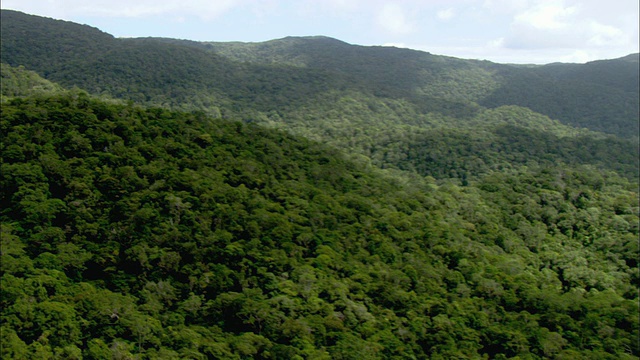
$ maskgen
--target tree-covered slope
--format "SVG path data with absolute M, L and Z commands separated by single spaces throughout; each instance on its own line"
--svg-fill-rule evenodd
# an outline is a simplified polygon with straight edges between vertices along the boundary
M 265 112 L 303 106 L 328 91 L 357 92 L 371 98 L 405 101 L 420 114 L 438 114 L 462 119 L 475 116 L 480 108 L 513 105 L 526 107 L 569 125 L 637 139 L 638 127 L 638 75 L 637 56 L 582 65 L 560 64 L 532 67 L 523 67 L 451 58 L 408 49 L 356 46 L 325 37 L 289 38 L 253 44 L 196 42 L 168 39 L 116 39 L 90 27 L 3 10 L 1 62 L 14 66 L 21 65 L 65 86 L 77 86 L 97 94 L 102 93 L 157 105 L 203 110 L 213 115 L 236 116 L 249 108 Z M 412 120 L 403 118 L 403 124 Z
M 387 174 L 354 162 L 329 147 L 281 132 L 251 125 L 208 118 L 200 113 L 184 113 L 103 102 L 76 91 L 65 94 L 12 99 L 2 105 L 1 185 L 2 259 L 2 358 L 139 358 L 290 359 L 489 358 L 629 359 L 638 358 L 638 265 L 637 258 L 638 214 L 636 185 L 612 173 L 585 166 L 514 167 L 511 171 L 498 172 L 466 187 L 431 183 Z
M 522 67 L 450 58 L 407 49 L 355 46 L 325 37 L 288 38 L 260 43 L 191 43 L 238 60 L 259 63 L 281 63 L 335 71 L 367 81 L 368 86 L 379 89 L 379 93 L 388 96 L 407 96 L 419 99 L 421 95 L 457 101 L 471 101 L 490 107 L 505 105 L 516 105 L 523 106 L 572 126 L 582 127 L 626 137 L 638 135 L 639 73 L 638 54 L 612 60 L 596 61 L 582 65 L 574 64 L 551 64 L 544 66 Z
M 527 68 L 449 58 L 407 49 L 354 46 L 329 38 L 289 38 L 254 44 L 232 43 L 202 43 L 168 39 L 114 39 L 92 28 L 85 28 L 85 41 L 77 41 L 73 52 L 89 55 L 70 57 L 55 51 L 60 46 L 68 46 L 44 35 L 74 31 L 77 25 L 3 10 L 4 22 L 2 60 L 17 66 L 23 62 L 37 70 L 45 53 L 48 67 L 38 70 L 66 87 L 78 86 L 93 93 L 182 110 L 201 110 L 212 116 L 237 119 L 284 130 L 338 147 L 377 166 L 412 171 L 439 179 L 452 177 L 467 182 L 493 170 L 528 164 L 592 164 L 604 169 L 614 170 L 631 179 L 637 178 L 637 143 L 571 127 L 520 106 L 506 105 L 524 99 L 531 108 L 539 108 L 541 113 L 552 111 L 563 97 L 557 94 L 559 84 L 566 84 L 563 94 L 589 106 L 566 103 L 558 105 L 570 113 L 587 112 L 581 121 L 597 116 L 609 120 L 607 131 L 624 123 L 607 116 L 617 112 L 632 116 L 639 102 L 625 76 L 634 73 L 626 64 L 634 63 L 633 57 L 584 65 L 554 64 L 542 67 Z M 597 83 L 611 89 L 601 99 L 616 98 L 598 111 L 591 111 L 593 96 L 600 88 Z M 27 58 L 20 56 L 40 38 L 37 51 Z M 580 88 L 593 94 L 579 93 L 570 89 L 579 80 L 587 84 Z M 632 136 L 637 119 L 623 126 L 627 136 Z M 36 24 L 25 39 L 17 29 L 27 28 L 32 21 Z M 504 81 L 521 82 L 521 87 L 510 90 Z M 488 109 L 475 102 L 489 102 L 498 108 Z M 531 96 L 530 91 L 538 92 L 539 96 Z
M 0 94 L 3 103 L 7 99 L 18 96 L 25 96 L 42 93 L 53 93 L 62 91 L 62 87 L 43 78 L 33 71 L 27 70 L 23 67 L 15 67 L 5 64 L 0 64 Z
M 2 10 L 2 111 L 0 119 L 1 326 L 1 358 L 387 359 L 515 358 L 528 359 L 638 359 L 638 175 L 637 142 L 565 124 L 582 120 L 581 126 L 613 133 L 637 127 L 637 88 L 632 82 L 637 56 L 582 65 L 558 64 L 528 68 L 448 58 L 410 50 L 354 46 L 329 38 L 290 38 L 257 44 L 196 43 L 167 39 L 117 39 L 90 27 Z M 68 88 L 77 86 L 97 95 L 134 101 L 99 100 L 79 90 L 64 91 L 50 79 Z M 609 107 L 593 108 L 602 99 Z
M 96 57 L 112 48 L 117 41 L 114 37 L 95 28 L 70 22 L 29 15 L 20 12 L 2 9 L 0 13 L 1 44 L 0 42 L 2 63 L 17 66 L 22 65 L 31 70 L 36 71 L 46 78 L 60 70 L 63 65 Z
M 440 179 L 475 179 L 484 174 L 500 169 L 529 164 L 543 164 L 594 165 L 602 169 L 613 170 L 626 177 L 633 180 L 638 178 L 637 142 L 583 129 L 576 129 L 525 108 L 517 106 L 502 106 L 495 109 L 477 109 L 475 115 L 459 118 L 436 113 L 422 114 L 406 100 L 381 99 L 354 92 L 343 92 L 333 91 L 316 97 L 301 106 L 290 108 L 280 108 L 267 112 L 245 110 L 242 118 L 260 125 L 283 129 L 302 136 L 327 143 L 348 152 L 364 161 L 379 167 L 401 169 Z
M 283 103 L 294 104 L 322 91 L 338 87 L 346 82 L 336 77 L 327 76 L 324 71 L 282 67 L 267 67 L 259 65 L 243 65 L 204 51 L 188 47 L 169 44 L 151 39 L 115 39 L 95 29 L 66 22 L 32 16 L 12 11 L 2 10 L 2 24 L 1 61 L 14 67 L 22 66 L 68 88 L 76 86 L 96 94 L 150 104 L 191 110 L 196 109 L 217 115 L 225 111 L 231 116 L 235 116 L 238 108 L 249 107 L 264 110 Z M 73 32 L 73 36 L 60 35 Z M 75 27 L 81 27 L 84 31 L 78 31 Z
M 471 61 L 441 56 L 419 51 L 389 47 L 354 46 L 335 39 L 321 37 L 291 37 L 259 43 L 219 43 L 211 42 L 199 43 L 200 47 L 229 57 L 241 61 L 266 64 L 283 64 L 327 70 L 366 83 L 367 87 L 375 89 L 375 94 L 389 97 L 412 97 L 429 96 L 456 101 L 475 101 L 489 94 L 497 84 L 491 76 L 499 65 L 486 62 Z
M 604 169 L 614 170 L 631 179 L 637 178 L 637 164 L 636 147 L 633 143 L 596 133 L 572 128 L 526 109 L 517 107 L 503 107 L 493 110 L 479 110 L 475 117 L 463 119 L 421 114 L 406 101 L 386 100 L 366 96 L 356 92 L 344 93 L 334 91 L 309 97 L 308 101 L 297 107 L 281 108 L 267 112 L 243 109 L 238 114 L 246 121 L 269 127 L 277 127 L 342 149 L 379 167 L 400 169 L 439 179 L 454 178 L 467 182 L 491 171 L 527 164 L 592 164 Z M 61 87 L 39 77 L 35 73 L 3 64 L 3 92 L 7 95 L 25 95 L 50 91 L 61 91 Z M 163 75 L 163 53 L 156 53 L 147 63 L 157 62 L 156 80 L 161 84 Z M 151 98 L 135 88 L 121 88 L 129 94 L 136 94 L 139 99 Z M 171 92 L 187 94 L 194 89 L 173 87 Z M 151 52 L 135 51 L 127 47 L 138 56 Z M 134 72 L 123 75 L 133 77 Z M 163 98 L 159 92 L 155 98 Z M 189 76 L 186 71 L 182 77 Z
M 604 132 L 627 138 L 637 138 L 639 133 L 640 106 L 639 77 L 640 67 L 637 53 L 619 59 L 596 61 L 582 65 L 572 64 L 551 64 L 540 67 L 521 69 L 515 72 L 504 72 L 502 76 L 502 85 L 492 94 L 480 101 L 480 104 L 490 107 L 511 104 L 524 106 L 570 125 Z

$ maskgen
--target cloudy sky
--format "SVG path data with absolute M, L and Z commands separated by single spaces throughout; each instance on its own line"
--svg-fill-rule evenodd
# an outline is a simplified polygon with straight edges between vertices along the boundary
M 31 14 L 72 21 L 96 27 L 117 37 L 157 36 L 204 41 L 263 41 L 290 36 L 325 35 L 354 44 L 407 47 L 442 55 L 473 59 L 483 59 L 503 63 L 520 63 L 581 62 L 619 57 L 639 51 L 639 0 L 363 0 L 5 0 L 1 1 L 2 8 L 22 11 Z

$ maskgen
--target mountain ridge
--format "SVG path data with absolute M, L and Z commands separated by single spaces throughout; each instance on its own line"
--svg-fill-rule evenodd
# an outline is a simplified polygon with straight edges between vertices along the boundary
M 372 95 L 380 97 L 407 98 L 422 111 L 449 111 L 456 108 L 467 109 L 454 116 L 463 116 L 476 104 L 490 108 L 505 105 L 524 106 L 567 124 L 628 137 L 638 133 L 638 67 L 633 65 L 634 54 L 618 59 L 597 61 L 582 65 L 568 64 L 524 67 L 447 57 L 409 49 L 353 45 L 327 37 L 290 37 L 259 43 L 221 43 L 157 38 L 117 39 L 94 28 L 4 10 L 2 62 L 15 66 L 22 65 L 66 86 L 76 85 L 93 92 L 105 91 L 96 82 L 97 75 L 93 69 L 82 69 L 84 79 L 74 79 L 55 63 L 73 60 L 81 64 L 87 61 L 100 61 L 91 67 L 110 62 L 99 58 L 111 52 L 125 60 L 129 54 L 116 54 L 124 47 L 135 47 L 136 43 L 168 54 L 162 59 L 170 74 L 192 64 L 210 71 L 204 74 L 210 81 L 194 77 L 198 70 L 190 70 L 194 74 L 167 75 L 176 84 L 187 82 L 213 90 L 211 94 L 198 90 L 205 98 L 230 96 L 237 99 L 247 86 L 246 79 L 231 76 L 236 73 L 256 74 L 248 78 L 264 77 L 269 71 L 251 64 L 280 66 L 267 75 L 269 83 L 284 82 L 274 72 L 290 73 L 292 78 L 299 78 L 313 84 L 318 75 L 330 82 L 323 86 L 353 88 L 359 91 L 372 91 Z M 189 47 L 245 63 L 241 65 L 209 60 L 199 53 L 180 54 Z M 146 88 L 147 97 L 160 91 L 152 89 L 156 80 L 143 78 L 133 87 Z M 70 25 L 76 37 L 60 42 L 60 36 L 52 36 Z M 138 96 L 125 93 L 115 85 L 106 84 L 107 90 L 118 96 Z M 134 64 L 124 64 L 139 74 L 145 74 L 145 68 Z M 305 68 L 306 74 L 283 68 L 291 65 Z M 53 51 L 52 44 L 59 48 L 77 49 L 60 53 Z M 168 95 L 185 104 L 186 95 Z M 166 43 L 186 48 L 161 49 Z M 26 48 L 40 50 L 34 53 L 20 54 Z M 294 93 L 285 93 L 286 97 L 295 98 Z M 196 103 L 208 100 L 200 99 L 190 101 Z M 221 72 L 228 75 L 226 79 L 220 77 Z M 168 99 L 156 99 L 157 104 Z M 177 62 L 172 56 L 184 59 Z
M 11 21 L 3 21 L 2 61 L 12 64 L 26 63 L 37 68 L 44 61 L 48 64 L 36 70 L 45 77 L 69 88 L 75 86 L 96 94 L 187 111 L 203 111 L 207 114 L 281 129 L 331 144 L 360 157 L 368 158 L 377 166 L 398 169 L 421 169 L 422 176 L 476 178 L 498 164 L 507 164 L 506 153 L 516 151 L 520 163 L 543 161 L 582 163 L 595 161 L 603 168 L 614 168 L 630 178 L 636 177 L 633 155 L 637 146 L 638 85 L 632 81 L 635 67 L 621 64 L 633 64 L 632 57 L 583 65 L 521 67 L 449 58 L 406 49 L 355 46 L 327 37 L 301 38 L 292 37 L 255 44 L 221 44 L 157 38 L 113 39 L 89 27 L 86 32 L 95 36 L 96 44 L 106 40 L 106 46 L 98 46 L 101 56 L 86 56 L 84 49 L 93 37 L 87 36 L 71 54 L 85 54 L 73 58 L 58 55 L 56 40 L 46 37 L 39 40 L 37 33 L 24 40 L 11 29 Z M 433 154 L 437 152 L 439 129 L 472 135 L 453 135 L 445 141 L 461 158 L 443 167 L 441 163 L 426 164 L 434 158 L 416 154 L 414 148 Z M 588 153 L 580 144 L 603 137 L 598 132 L 613 134 L 626 140 L 613 139 L 608 151 Z M 519 132 L 529 138 L 529 143 L 542 147 L 531 152 L 537 156 L 525 157 L 526 149 L 515 149 L 509 138 Z M 554 143 L 568 135 L 585 137 L 572 145 L 584 150 L 564 151 Z M 465 150 L 464 136 L 471 136 L 484 158 L 481 162 Z M 46 26 L 65 27 L 68 23 L 38 19 L 31 32 L 40 26 L 45 33 L 58 33 L 63 30 L 48 31 Z M 543 117 L 518 110 L 517 106 L 530 109 L 563 125 L 538 120 L 539 132 L 525 122 Z M 504 118 L 514 118 L 519 113 L 524 121 L 512 121 L 510 130 L 496 132 Z M 19 43 L 27 47 L 35 40 L 42 46 L 32 56 L 26 56 Z M 20 26 L 27 27 L 32 17 L 18 14 Z M 495 153 L 487 139 L 497 140 L 501 152 Z M 465 171 L 433 171 L 456 166 L 469 169 Z M 292 59 L 300 62 L 296 67 L 288 63 Z M 483 126 L 483 131 L 473 130 L 474 126 Z M 44 60 L 41 53 L 49 54 Z M 482 139 L 473 132 L 487 137 Z

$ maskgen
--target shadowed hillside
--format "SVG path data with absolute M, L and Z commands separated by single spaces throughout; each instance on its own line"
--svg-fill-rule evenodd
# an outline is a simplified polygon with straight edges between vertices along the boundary
M 487 357 L 637 359 L 638 201 L 636 186 L 619 176 L 590 167 L 520 167 L 487 176 L 472 186 L 436 185 L 431 181 L 390 174 L 352 161 L 333 148 L 275 130 L 157 108 L 107 103 L 80 91 L 16 98 L 2 104 L 1 225 L 2 358 L 110 358 L 317 359 L 462 358 Z

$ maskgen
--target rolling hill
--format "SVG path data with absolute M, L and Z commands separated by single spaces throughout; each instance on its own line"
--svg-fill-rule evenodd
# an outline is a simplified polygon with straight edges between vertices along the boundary
M 556 64 L 530 68 L 450 58 L 407 49 L 353 46 L 327 37 L 290 38 L 255 44 L 231 43 L 205 43 L 167 39 L 116 39 L 96 29 L 71 23 L 41 18 L 10 11 L 2 11 L 2 62 L 12 66 L 22 66 L 66 87 L 77 86 L 94 94 L 186 111 L 202 111 L 211 116 L 235 119 L 284 130 L 338 147 L 379 167 L 415 171 L 424 176 L 455 178 L 465 182 L 495 169 L 509 167 L 513 161 L 519 164 L 553 163 L 590 164 L 617 171 L 630 178 L 637 176 L 638 88 L 637 56 L 582 65 Z M 445 146 L 458 158 L 443 159 L 439 154 Z M 74 37 L 57 36 L 66 31 L 74 33 Z
M 638 232 L 638 141 L 629 131 L 638 125 L 637 55 L 580 65 L 565 64 L 525 67 L 457 59 L 404 49 L 354 46 L 326 37 L 281 39 L 259 44 L 198 42 L 170 39 L 117 39 L 93 27 L 1 10 L 2 97 L 0 123 L 0 242 L 0 356 L 4 359 L 47 358 L 94 359 L 450 359 L 454 358 L 537 359 L 638 359 Z
M 93 92 L 169 105 L 192 103 L 201 108 L 223 104 L 230 98 L 243 106 L 265 111 L 268 104 L 283 107 L 297 105 L 329 90 L 356 91 L 376 98 L 405 99 L 420 113 L 439 113 L 461 117 L 475 114 L 479 106 L 492 108 L 504 105 L 516 105 L 526 107 L 566 124 L 626 137 L 638 134 L 638 54 L 624 58 L 583 64 L 550 64 L 545 66 L 523 67 L 452 58 L 407 49 L 355 46 L 327 37 L 289 38 L 254 44 L 199 42 L 167 39 L 116 39 L 92 27 L 2 10 L 2 62 L 14 66 L 21 65 L 65 86 L 76 86 Z M 129 82 L 126 90 L 117 85 Z M 74 36 L 59 36 L 63 32 Z M 184 89 L 195 89 L 186 94 Z
M 2 358 L 149 358 L 275 359 L 288 358 L 346 359 L 515 357 L 637 359 L 637 281 L 638 192 L 633 183 L 614 174 L 589 167 L 521 167 L 487 176 L 472 186 L 442 185 L 392 174 L 354 162 L 336 149 L 276 130 L 189 113 L 104 102 L 77 91 L 10 99 L 2 105 L 1 251 Z

